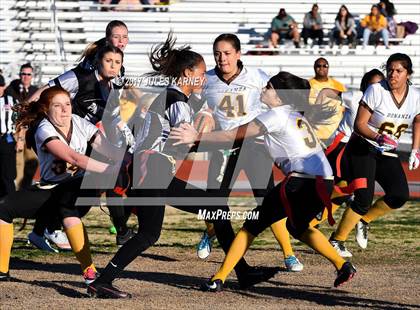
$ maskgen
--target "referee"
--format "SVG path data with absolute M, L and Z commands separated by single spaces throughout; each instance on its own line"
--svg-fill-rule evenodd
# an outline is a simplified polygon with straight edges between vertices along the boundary
M 0 198 L 16 190 L 14 180 L 16 177 L 16 143 L 13 134 L 15 133 L 14 114 L 12 107 L 14 106 L 15 102 L 12 96 L 8 95 L 4 95 L 5 81 L 2 75 L 0 75 Z

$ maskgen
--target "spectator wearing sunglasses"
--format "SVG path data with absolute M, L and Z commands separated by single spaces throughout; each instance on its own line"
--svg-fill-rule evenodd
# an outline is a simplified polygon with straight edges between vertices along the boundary
M 32 85 L 33 73 L 33 68 L 30 63 L 26 63 L 21 66 L 19 73 L 19 78 L 12 81 L 5 91 L 5 94 L 9 95 L 19 102 L 21 102 L 26 99 L 34 93 L 38 88 Z
M 30 148 L 26 148 L 25 141 L 25 134 L 26 130 L 22 128 L 18 128 L 15 133 L 16 147 L 16 172 L 17 174 L 15 182 L 17 186 L 17 189 L 22 189 L 27 188 L 32 185 L 32 180 L 36 172 L 38 164 L 37 158 L 34 152 Z M 29 62 L 20 66 L 19 78 L 12 81 L 9 86 L 5 90 L 5 96 L 11 96 L 18 104 L 31 96 L 38 88 L 32 85 L 33 73 L 33 68 Z
M 314 62 L 314 68 L 315 76 L 309 80 L 311 87 L 310 95 L 309 100 L 311 104 L 314 104 L 317 97 L 320 91 L 325 88 L 329 88 L 334 89 L 340 92 L 346 91 L 346 87 L 340 82 L 330 77 L 329 76 L 329 63 L 325 58 L 321 57 Z M 324 142 L 330 142 L 328 141 L 337 128 L 342 117 L 344 111 L 339 100 L 329 99 L 328 106 L 335 110 L 335 114 L 329 119 L 324 121 L 324 124 L 317 126 L 316 133 L 319 139 Z

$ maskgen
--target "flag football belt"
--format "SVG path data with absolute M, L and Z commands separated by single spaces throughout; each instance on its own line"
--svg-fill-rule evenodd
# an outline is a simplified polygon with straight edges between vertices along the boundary
M 325 155 L 329 155 L 339 144 L 345 135 L 344 133 L 339 131 L 337 135 L 335 137 L 333 141 L 327 148 L 325 151 Z
M 327 209 L 328 217 L 328 222 L 332 227 L 335 223 L 332 214 L 332 204 L 330 195 L 329 195 L 325 184 L 325 180 L 332 180 L 335 178 L 332 176 L 328 176 L 328 177 L 309 175 L 301 173 L 293 172 L 286 176 L 286 177 L 282 182 L 280 188 L 280 199 L 285 210 L 286 215 L 288 218 L 292 227 L 295 227 L 293 217 L 293 215 L 289 201 L 286 191 L 286 186 L 291 177 L 295 177 L 309 179 L 316 179 L 316 191 L 321 201 L 322 201 L 323 207 Z

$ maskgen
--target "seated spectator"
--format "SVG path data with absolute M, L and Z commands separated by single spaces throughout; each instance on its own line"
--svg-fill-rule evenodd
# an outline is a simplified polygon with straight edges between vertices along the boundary
M 118 5 L 113 9 L 116 11 L 143 11 L 143 9 L 141 5 L 140 4 L 139 0 L 119 0 L 118 3 Z
M 140 0 L 140 3 L 144 5 L 156 5 L 160 3 L 160 1 L 158 0 Z M 144 13 L 145 12 L 149 11 L 150 12 L 156 12 L 156 8 L 143 8 Z
M 98 0 L 98 3 L 102 5 L 101 7 L 101 11 L 106 11 L 113 10 L 114 6 L 118 4 L 119 2 L 119 0 Z
M 355 42 L 356 35 L 357 35 L 355 27 L 355 21 L 351 13 L 350 13 L 345 5 L 342 5 L 340 8 L 338 13 L 335 19 L 335 25 L 332 31 L 333 38 L 333 42 L 341 46 L 346 39 L 348 44 L 353 46 Z
M 281 8 L 277 16 L 273 18 L 271 25 L 271 29 L 270 46 L 273 47 L 277 47 L 278 42 L 285 39 L 292 39 L 294 43 L 296 48 L 300 47 L 299 43 L 300 37 L 297 25 L 295 21 L 291 16 L 287 14 L 284 8 Z
M 314 40 L 317 39 L 318 45 L 323 46 L 323 24 L 321 16 L 318 12 L 319 8 L 317 4 L 313 4 L 311 11 L 305 14 L 303 24 L 303 28 L 302 35 L 305 46 L 307 43 L 307 39 L 310 38 Z
M 389 34 L 390 38 L 395 38 L 396 36 L 396 32 L 397 26 L 394 17 L 395 14 L 396 16 L 396 11 L 393 3 L 388 0 L 381 0 L 378 4 L 381 14 L 386 17 L 387 23 L 387 27 Z
M 371 8 L 371 13 L 365 16 L 365 18 L 361 21 L 361 25 L 364 29 L 363 34 L 363 47 L 365 48 L 369 43 L 370 36 L 373 35 L 376 42 L 379 34 L 382 38 L 386 47 L 389 48 L 389 34 L 387 28 L 387 23 L 386 19 L 380 12 L 378 5 L 373 5 Z

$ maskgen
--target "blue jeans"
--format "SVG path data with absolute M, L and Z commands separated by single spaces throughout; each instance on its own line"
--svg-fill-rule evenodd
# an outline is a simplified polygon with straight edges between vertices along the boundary
M 363 47 L 367 46 L 369 42 L 370 35 L 373 33 L 370 29 L 366 27 L 364 30 L 363 35 Z M 389 34 L 387 29 L 385 28 L 379 31 L 381 34 L 384 44 L 387 48 L 389 45 Z

